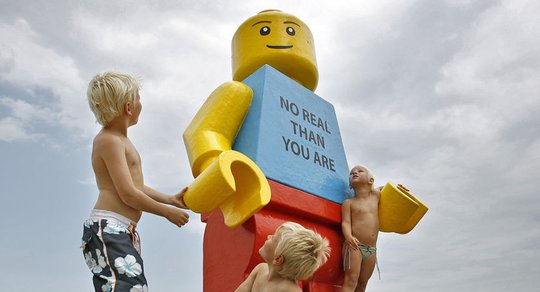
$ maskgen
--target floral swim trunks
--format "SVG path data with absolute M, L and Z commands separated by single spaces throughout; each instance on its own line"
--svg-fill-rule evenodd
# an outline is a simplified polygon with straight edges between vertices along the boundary
M 138 234 L 135 230 L 136 223 L 121 215 L 108 211 L 94 209 L 91 213 L 90 218 L 84 222 L 83 234 L 81 247 L 87 265 L 93 274 L 93 283 L 95 291 L 112 292 L 129 292 L 148 291 L 147 282 L 144 274 L 143 261 L 140 255 L 140 240 Z

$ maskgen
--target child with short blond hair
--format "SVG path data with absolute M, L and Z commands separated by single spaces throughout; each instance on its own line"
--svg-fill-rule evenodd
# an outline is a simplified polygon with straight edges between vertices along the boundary
M 140 240 L 135 228 L 144 211 L 164 217 L 179 228 L 188 222 L 189 215 L 179 208 L 186 208 L 182 198 L 187 188 L 172 196 L 161 193 L 145 185 L 142 172 L 140 156 L 128 137 L 127 132 L 128 128 L 137 123 L 142 109 L 139 93 L 140 84 L 132 75 L 120 72 L 108 71 L 97 74 L 90 82 L 87 91 L 89 105 L 97 120 L 103 127 L 94 139 L 91 159 L 99 194 L 96 204 L 83 228 L 82 247 L 86 262 L 93 275 L 94 291 L 146 291 L 147 286 L 142 259 L 140 255 Z
M 330 252 L 329 241 L 310 229 L 306 229 L 300 224 L 292 222 L 285 222 L 279 227 L 273 235 L 269 235 L 263 246 L 259 249 L 259 253 L 266 263 L 261 263 L 256 266 L 245 281 L 236 289 L 236 292 L 251 291 L 263 292 L 266 291 L 302 291 L 298 285 L 298 280 L 304 280 L 312 276 L 318 268 L 326 262 Z
M 380 199 L 380 188 L 374 188 L 374 177 L 371 171 L 367 167 L 359 165 L 352 168 L 349 175 L 349 182 L 350 186 L 354 191 L 354 197 L 344 201 L 342 205 L 342 230 L 345 241 L 343 249 L 345 276 L 342 291 L 365 291 L 367 283 L 373 272 L 376 262 L 376 244 L 379 232 L 379 225 L 378 210 Z

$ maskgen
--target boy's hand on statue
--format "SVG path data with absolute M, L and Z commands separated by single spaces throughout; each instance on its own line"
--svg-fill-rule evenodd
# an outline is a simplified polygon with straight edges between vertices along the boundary
M 171 198 L 171 205 L 175 206 L 179 208 L 185 209 L 189 209 L 185 203 L 183 198 L 188 189 L 188 187 L 184 187 L 179 193 L 175 195 Z
M 189 220 L 189 215 L 185 212 L 179 209 L 170 207 L 168 213 L 166 217 L 170 222 L 179 227 L 180 227 L 186 224 Z

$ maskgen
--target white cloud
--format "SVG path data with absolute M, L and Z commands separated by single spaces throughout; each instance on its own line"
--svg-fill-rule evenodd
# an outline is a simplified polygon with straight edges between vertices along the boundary
M 8 66 L 4 66 L 1 77 L 3 80 L 11 82 L 22 87 L 30 87 L 39 86 L 45 88 L 53 88 L 56 94 L 62 96 L 66 96 L 72 94 L 77 86 L 81 85 L 81 81 L 78 77 L 78 72 L 72 59 L 61 55 L 53 50 L 39 43 L 41 37 L 31 28 L 26 20 L 18 18 L 13 25 L 5 24 L 0 25 L 0 34 L 3 38 L 11 40 L 8 42 L 3 42 L 1 47 L 2 55 L 1 63 L 8 63 Z
M 426 124 L 433 129 L 439 131 L 440 134 L 453 139 L 464 141 L 469 141 L 473 140 L 478 141 L 479 139 L 485 142 L 489 142 L 499 138 L 498 133 L 501 123 L 497 120 L 497 115 L 490 110 L 474 104 L 456 104 L 439 110 L 435 112 L 427 120 Z M 416 127 L 422 127 L 422 121 L 421 119 Z
M 24 140 L 34 140 L 35 136 L 27 132 L 23 124 L 20 120 L 9 117 L 0 120 L 0 140 L 7 142 L 17 141 Z
M 11 111 L 11 115 L 15 118 L 23 122 L 28 122 L 33 120 L 49 122 L 52 122 L 54 118 L 53 114 L 45 108 L 41 108 L 37 105 L 34 105 L 24 101 L 11 98 L 4 97 L 0 97 L 0 106 L 6 107 Z
M 52 114 L 45 109 L 42 109 L 37 106 L 28 103 L 22 100 L 17 100 L 5 97 L 0 97 L 0 107 L 4 107 L 8 109 L 10 115 L 0 120 L 0 140 L 10 142 L 22 140 L 29 140 L 34 141 L 44 136 L 44 133 L 38 133 L 33 130 L 34 123 L 43 122 L 47 123 L 53 120 Z
M 540 11 L 540 2 L 519 0 L 517 1 L 503 1 L 483 13 L 465 35 L 462 47 L 447 64 L 442 67 L 441 72 L 442 78 L 435 88 L 436 92 L 443 95 L 455 95 L 475 101 L 487 107 L 494 107 L 502 112 L 508 112 L 510 108 L 514 114 L 522 114 L 530 106 L 536 103 L 536 94 L 540 80 L 539 70 L 540 66 L 540 34 L 540 24 L 537 20 L 537 14 L 529 12 Z M 517 118 L 515 115 L 507 118 Z
M 81 108 L 85 107 L 83 82 L 79 77 L 78 71 L 72 58 L 64 56 L 39 42 L 44 39 L 33 30 L 25 19 L 19 18 L 12 24 L 0 24 L 0 33 L 2 38 L 11 40 L 7 42 L 3 42 L 0 49 L 0 62 L 1 66 L 0 81 L 9 82 L 13 87 L 21 88 L 26 95 L 26 99 L 32 100 L 34 104 L 18 101 L 11 103 L 14 117 L 25 123 L 20 127 L 27 128 L 28 124 L 37 119 L 42 119 L 48 123 L 57 122 L 60 126 L 70 129 L 87 129 L 89 115 L 80 115 Z M 40 93 L 41 89 L 50 90 L 52 95 Z M 50 99 L 56 101 L 49 104 Z M 39 107 L 43 107 L 39 110 L 35 110 Z

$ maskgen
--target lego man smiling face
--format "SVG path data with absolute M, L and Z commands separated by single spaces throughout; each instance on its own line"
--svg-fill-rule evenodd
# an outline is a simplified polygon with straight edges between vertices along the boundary
M 296 17 L 278 10 L 265 10 L 245 21 L 237 30 L 232 41 L 232 58 L 233 80 L 240 81 L 246 78 L 263 65 L 268 64 L 312 91 L 316 88 L 318 81 L 318 76 L 313 39 L 311 32 L 305 23 Z

